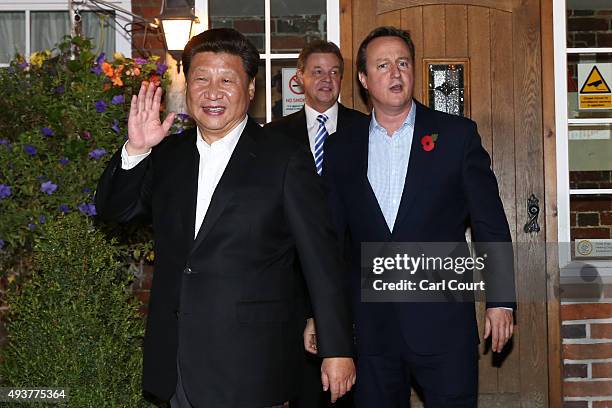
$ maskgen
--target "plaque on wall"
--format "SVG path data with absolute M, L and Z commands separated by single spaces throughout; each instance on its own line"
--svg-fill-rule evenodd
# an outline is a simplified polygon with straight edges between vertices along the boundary
M 423 59 L 423 68 L 424 104 L 433 109 L 455 115 L 468 117 L 470 115 L 469 92 L 469 59 L 465 58 L 453 58 L 449 59 Z

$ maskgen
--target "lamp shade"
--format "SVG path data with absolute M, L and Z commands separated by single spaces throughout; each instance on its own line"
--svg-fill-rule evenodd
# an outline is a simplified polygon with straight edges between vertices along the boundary
M 164 0 L 163 2 L 161 15 L 159 16 L 162 26 L 165 40 L 168 51 L 182 51 L 190 38 L 191 31 L 193 23 L 196 18 L 194 11 L 194 0 Z
M 169 51 L 182 51 L 190 38 L 191 31 L 193 20 L 169 19 L 161 19 L 163 30 L 167 47 Z

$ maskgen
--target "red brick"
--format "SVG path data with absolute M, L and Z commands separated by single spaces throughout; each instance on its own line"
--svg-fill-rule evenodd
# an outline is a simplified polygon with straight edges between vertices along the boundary
M 579 213 L 577 214 L 578 220 L 578 225 L 582 227 L 583 226 L 598 226 L 600 225 L 599 214 L 597 213 Z
M 148 305 L 149 300 L 150 296 L 150 292 L 147 290 L 140 290 L 135 293 L 136 298 L 140 300 L 140 303 L 141 301 L 143 305 Z
M 601 224 L 602 225 L 612 225 L 612 212 L 602 212 L 601 214 L 600 212 Z
M 587 364 L 565 364 L 563 368 L 563 374 L 564 378 L 585 378 L 588 376 L 587 371 Z
M 612 401 L 593 401 L 592 408 L 612 408 Z
M 564 396 L 569 397 L 594 396 L 607 396 L 612 395 L 612 381 L 564 381 L 563 386 Z
M 571 239 L 607 239 L 612 237 L 611 232 L 609 228 L 571 228 Z
M 591 324 L 591 338 L 596 339 L 612 339 L 612 324 L 605 323 L 607 324 Z
M 573 196 L 570 201 L 571 211 L 581 212 L 590 211 L 608 211 L 612 209 L 612 199 L 608 196 L 599 197 L 593 196 Z
M 597 319 L 609 318 L 612 317 L 612 303 L 578 303 L 574 304 L 567 304 L 561 305 L 561 317 L 563 321 L 572 320 Z
M 569 45 L 572 47 L 597 47 L 597 38 L 595 33 L 575 33 L 569 35 L 570 43 Z
M 573 360 L 603 359 L 612 358 L 612 343 L 603 343 L 599 344 L 563 344 L 563 358 Z M 606 395 L 612 395 L 612 389 L 609 394 L 603 394 Z
M 577 224 L 577 213 L 571 213 L 570 216 L 570 225 L 571 227 L 575 227 Z
M 588 408 L 589 406 L 588 401 L 584 400 L 586 401 L 564 401 L 563 404 L 563 408 Z
M 568 20 L 567 31 L 607 31 L 609 27 L 609 22 L 607 18 L 572 18 Z
M 301 50 L 305 43 L 306 39 L 302 36 L 276 36 L 271 38 L 271 46 L 273 50 Z
M 612 45 L 612 34 L 608 33 L 597 33 L 597 46 L 600 47 L 611 47 Z
M 595 378 L 612 378 L 612 363 L 593 363 L 592 366 L 592 377 Z
M 262 18 L 262 20 L 238 20 L 234 21 L 234 28 L 244 34 L 257 33 L 265 33 L 265 22 Z

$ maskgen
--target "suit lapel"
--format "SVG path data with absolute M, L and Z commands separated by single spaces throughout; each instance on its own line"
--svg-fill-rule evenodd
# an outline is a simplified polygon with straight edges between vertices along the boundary
M 178 174 L 176 178 L 184 181 L 185 189 L 184 195 L 181 199 L 179 211 L 181 224 L 188 248 L 193 242 L 196 208 L 199 165 L 199 156 L 196 145 L 197 132 L 195 128 L 187 134 L 183 136 L 187 139 L 184 142 L 184 152 L 180 154 L 181 160 L 177 162 Z
M 248 173 L 252 161 L 256 156 L 255 152 L 256 144 L 252 136 L 260 130 L 258 125 L 249 118 L 247 124 L 243 131 L 231 157 L 219 182 L 213 193 L 211 201 L 199 231 L 191 248 L 192 254 L 204 240 L 215 224 L 225 208 Z
M 415 128 L 414 130 L 407 173 L 398 212 L 394 226 L 397 227 L 407 215 L 414 200 L 417 196 L 426 177 L 425 171 L 427 156 L 427 152 L 422 148 L 421 141 L 423 136 L 434 131 L 429 121 L 428 113 L 421 105 L 414 101 L 413 108 L 416 108 Z
M 308 147 L 310 145 L 307 128 L 307 123 L 306 118 L 305 109 L 304 107 L 295 114 L 291 121 L 291 131 L 289 136 L 294 138 L 301 143 L 305 143 Z
M 347 157 L 357 157 L 359 180 L 358 187 L 360 190 L 358 197 L 363 197 L 367 213 L 372 214 L 374 222 L 384 231 L 386 236 L 390 237 L 391 233 L 386 222 L 379 204 L 368 178 L 368 169 L 369 129 L 369 124 L 372 116 L 368 116 L 367 125 L 355 127 L 364 133 L 353 135 L 355 148 L 357 149 L 357 156 L 347 155 Z

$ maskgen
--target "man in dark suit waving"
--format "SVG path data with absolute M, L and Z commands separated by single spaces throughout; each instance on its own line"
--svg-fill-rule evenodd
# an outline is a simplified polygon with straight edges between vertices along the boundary
M 321 174 L 325 155 L 323 147 L 326 139 L 340 128 L 348 126 L 353 120 L 366 117 L 362 112 L 347 108 L 338 102 L 344 68 L 344 61 L 338 46 L 332 42 L 321 40 L 314 40 L 306 45 L 301 51 L 297 63 L 297 76 L 305 95 L 305 105 L 301 110 L 278 120 L 269 123 L 265 126 L 306 146 L 311 150 L 318 174 Z M 308 318 L 304 333 L 305 349 L 313 355 L 305 355 L 306 363 L 303 375 L 303 385 L 300 399 L 291 402 L 292 407 L 316 408 L 328 405 L 321 386 L 320 358 L 313 356 L 317 353 L 316 346 L 316 336 L 313 318 Z M 350 405 L 350 401 L 341 400 L 341 404 Z
M 187 80 L 187 106 L 198 127 L 189 133 L 167 136 L 174 116 L 170 114 L 162 124 L 159 118 L 161 89 L 144 85 L 132 100 L 129 121 L 129 140 L 113 157 L 98 186 L 96 202 L 100 217 L 125 222 L 137 218 L 151 219 L 154 225 L 156 260 L 145 340 L 143 388 L 163 400 L 170 400 L 171 407 L 259 408 L 277 406 L 295 397 L 299 386 L 294 374 L 300 367 L 302 355 L 302 308 L 298 293 L 302 277 L 307 282 L 313 312 L 319 323 L 319 352 L 323 358 L 322 372 L 325 386 L 331 390 L 334 401 L 352 387 L 354 379 L 350 314 L 343 295 L 342 262 L 320 182 L 307 149 L 300 144 L 262 129 L 246 115 L 254 94 L 259 55 L 255 47 L 242 35 L 233 29 L 212 29 L 190 39 L 181 58 Z M 298 254 L 302 268 L 294 267 Z
M 511 237 L 488 154 L 481 145 L 475 123 L 467 119 L 430 110 L 413 99 L 414 71 L 414 47 L 408 32 L 391 27 L 381 27 L 371 32 L 363 41 L 358 52 L 357 67 L 360 82 L 366 90 L 373 105 L 372 115 L 340 130 L 326 145 L 323 175 L 330 189 L 330 199 L 339 235 L 350 239 L 351 291 L 356 326 L 358 374 L 355 399 L 358 408 L 385 408 L 408 407 L 411 381 L 418 383 L 423 391 L 426 407 L 476 407 L 477 397 L 478 335 L 473 302 L 362 302 L 361 258 L 362 243 L 456 243 L 467 250 L 465 234 L 469 225 L 474 241 L 485 243 L 510 243 Z M 514 289 L 511 248 L 510 255 L 492 274 L 489 279 L 491 290 L 487 292 L 487 305 L 484 338 L 492 336 L 492 350 L 498 353 L 513 334 Z

